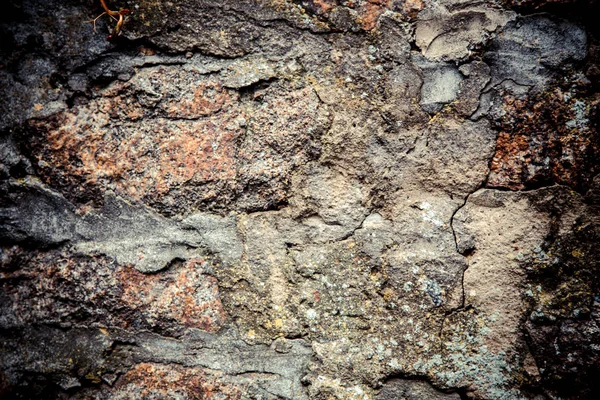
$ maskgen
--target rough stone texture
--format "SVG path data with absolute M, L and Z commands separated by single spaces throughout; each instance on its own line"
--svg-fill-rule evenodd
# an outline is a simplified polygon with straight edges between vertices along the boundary
M 30 254 L 17 246 L 4 251 L 2 263 L 3 295 L 6 301 L 2 305 L 2 326 L 13 327 L 37 323 L 60 324 L 98 323 L 107 326 L 131 329 L 147 329 L 174 334 L 186 327 L 193 327 L 212 332 L 217 331 L 223 326 L 226 316 L 220 299 L 216 279 L 209 274 L 211 266 L 208 261 L 196 259 L 174 265 L 165 273 L 158 275 L 147 275 L 100 256 L 76 256 L 67 252 L 47 252 Z
M 519 189 L 537 187 L 557 183 L 566 184 L 578 190 L 584 190 L 589 187 L 593 178 L 600 170 L 600 143 L 598 135 L 598 107 L 600 99 L 596 93 L 588 97 L 576 84 L 563 91 L 559 88 L 521 100 L 509 95 L 505 97 L 505 114 L 500 124 L 501 128 L 498 138 L 496 152 L 491 164 L 491 172 L 488 183 L 492 186 Z
M 12 0 L 0 16 L 0 334 L 0 398 L 161 399 L 594 399 L 600 397 L 600 250 L 600 101 L 599 34 L 590 15 L 596 3 L 567 1 L 375 0 L 110 1 L 108 7 L 133 9 L 119 38 L 104 40 L 116 22 L 99 18 L 96 33 L 88 21 L 102 12 L 98 3 L 76 0 Z
M 237 209 L 249 210 L 270 208 L 286 201 L 285 183 L 293 169 L 314 157 L 317 150 L 315 141 L 328 125 L 327 113 L 320 105 L 317 95 L 311 88 L 296 89 L 285 85 L 277 89 L 269 88 L 254 94 L 252 102 L 240 102 L 240 93 L 227 87 L 241 88 L 271 77 L 260 73 L 241 82 L 238 76 L 256 67 L 244 62 L 223 66 L 224 80 L 201 75 L 222 67 L 217 64 L 206 69 L 201 59 L 199 68 L 155 67 L 145 69 L 127 82 L 109 85 L 98 100 L 76 108 L 73 113 L 60 113 L 50 127 L 44 122 L 34 123 L 34 129 L 43 132 L 33 145 L 32 154 L 37 161 L 38 172 L 50 185 L 63 188 L 66 196 L 77 196 L 74 200 L 85 200 L 91 189 L 82 186 L 98 186 L 99 191 L 113 190 L 118 195 L 137 201 L 141 200 L 168 214 L 183 212 L 207 204 L 217 208 L 228 207 L 232 201 L 238 203 Z M 284 115 L 273 112 L 285 106 L 293 106 L 294 112 Z M 256 187 L 256 192 L 251 194 L 245 189 L 249 186 Z
M 140 397 L 140 391 L 147 393 L 148 398 L 164 398 L 176 394 L 182 398 L 214 397 L 229 398 L 307 398 L 300 380 L 303 369 L 311 355 L 310 347 L 301 340 L 284 340 L 281 348 L 247 344 L 231 332 L 226 330 L 217 335 L 191 329 L 181 341 L 143 332 L 136 335 L 113 328 L 80 328 L 64 329 L 48 326 L 41 328 L 36 327 L 3 329 L 3 364 L 8 367 L 5 380 L 21 382 L 21 386 L 29 386 L 42 397 L 53 398 L 60 395 L 61 390 L 74 392 L 74 398 L 125 398 Z M 49 379 L 40 380 L 36 375 L 46 375 Z M 27 345 L 28 352 L 22 352 L 22 345 Z M 4 393 L 11 396 L 10 388 Z
M 457 400 L 461 397 L 457 394 L 444 394 L 434 389 L 425 382 L 397 379 L 393 379 L 386 383 L 384 388 L 376 397 L 376 399 L 387 400 L 399 399 L 412 400 Z
M 439 2 L 432 2 L 419 16 L 415 28 L 415 44 L 420 48 L 423 55 L 432 60 L 462 60 L 469 56 L 481 46 L 485 44 L 496 30 L 503 27 L 511 20 L 515 18 L 515 14 L 510 11 L 487 6 L 484 2 L 472 1 L 461 1 L 443 0 Z

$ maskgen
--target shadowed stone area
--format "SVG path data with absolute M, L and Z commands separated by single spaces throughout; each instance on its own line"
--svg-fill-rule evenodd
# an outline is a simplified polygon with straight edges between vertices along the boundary
M 110 0 L 108 6 L 116 15 L 89 22 L 104 11 L 99 0 L 9 0 L 0 19 L 0 399 L 231 399 L 580 400 L 600 398 L 600 250 L 600 41 L 593 17 L 600 11 L 594 1 L 347 0 Z

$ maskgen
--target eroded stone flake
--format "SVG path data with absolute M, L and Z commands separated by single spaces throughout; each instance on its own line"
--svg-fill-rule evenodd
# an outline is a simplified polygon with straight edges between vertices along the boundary
M 121 264 L 128 264 L 145 273 L 157 272 L 169 266 L 173 261 L 193 259 L 204 255 L 207 251 L 215 255 L 226 265 L 236 264 L 241 259 L 241 245 L 234 218 L 200 213 L 193 214 L 181 223 L 166 218 L 143 206 L 135 206 L 109 193 L 104 197 L 102 209 L 85 206 L 77 208 L 62 196 L 32 180 L 8 185 L 1 216 L 3 223 L 0 238 L 10 243 L 31 244 L 44 248 L 69 244 L 75 253 L 84 255 L 95 254 L 107 255 Z
M 210 398 L 235 398 L 239 395 L 261 398 L 282 398 L 305 399 L 306 395 L 300 379 L 312 352 L 303 340 L 280 340 L 284 354 L 264 345 L 248 345 L 237 336 L 235 330 L 225 329 L 216 334 L 190 329 L 178 340 L 146 332 L 132 332 L 114 328 L 82 328 L 62 329 L 48 324 L 0 330 L 3 343 L 1 364 L 3 371 L 3 391 L 35 384 L 35 375 L 42 373 L 49 375 L 41 391 L 44 396 L 55 397 L 65 390 L 74 391 L 74 398 L 126 398 L 139 397 L 140 391 L 150 398 L 178 395 L 191 400 L 199 395 Z M 21 344 L 27 344 L 28 352 L 22 352 Z M 51 354 L 52 362 L 46 362 Z M 37 388 L 28 389 L 36 393 Z
M 509 11 L 487 7 L 476 2 L 465 1 L 458 5 L 451 1 L 429 2 L 429 8 L 420 13 L 416 26 L 416 43 L 423 55 L 429 59 L 439 61 L 461 60 L 467 57 L 480 46 L 486 43 L 492 34 L 511 20 L 515 18 L 515 14 Z
M 429 62 L 425 59 L 421 57 L 415 57 L 416 64 L 421 68 L 423 76 L 423 84 L 421 88 L 420 105 L 426 112 L 433 113 L 439 111 L 444 105 L 453 101 L 458 95 L 462 80 L 462 76 L 455 65 L 444 63 L 437 63 Z

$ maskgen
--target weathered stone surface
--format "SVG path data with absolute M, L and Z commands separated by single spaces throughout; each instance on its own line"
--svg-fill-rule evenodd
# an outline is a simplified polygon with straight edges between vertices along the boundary
M 411 380 L 392 379 L 384 385 L 384 387 L 375 399 L 388 400 L 396 399 L 417 400 L 457 400 L 461 398 L 458 394 L 445 394 L 436 390 L 426 383 L 421 381 Z
M 117 22 L 102 16 L 95 29 L 87 20 L 103 12 L 97 2 L 23 0 L 8 2 L 0 22 L 0 398 L 34 398 L 395 399 L 597 399 L 599 354 L 598 207 L 600 196 L 598 114 L 600 80 L 598 34 L 587 15 L 573 7 L 542 1 L 514 2 L 379 0 L 108 1 L 111 9 L 132 8 L 118 38 L 103 40 Z
M 421 88 L 421 99 L 420 104 L 423 110 L 432 113 L 439 111 L 444 105 L 451 102 L 456 99 L 462 81 L 462 77 L 457 68 L 451 64 L 439 63 L 433 63 L 421 58 L 416 58 L 416 62 L 423 72 L 423 84 Z
M 490 66 L 492 71 L 492 84 L 495 85 L 510 80 L 521 86 L 539 86 L 546 83 L 555 76 L 555 71 L 568 66 L 570 63 L 580 61 L 585 58 L 587 50 L 587 39 L 586 32 L 579 26 L 571 22 L 542 15 L 535 15 L 520 18 L 507 24 L 502 35 L 497 36 L 490 46 L 490 51 L 485 54 L 484 59 Z
M 501 131 L 498 137 L 496 152 L 491 164 L 491 173 L 488 182 L 490 186 L 517 189 L 537 187 L 554 183 L 567 184 L 579 190 L 587 190 L 594 176 L 600 171 L 599 163 L 600 145 L 598 134 L 598 116 L 600 101 L 597 95 L 586 95 L 585 90 L 576 83 L 564 91 L 559 88 L 521 100 L 509 95 L 505 97 L 503 106 L 506 113 L 500 122 Z
M 185 398 L 211 397 L 216 398 L 233 398 L 246 396 L 264 398 L 306 398 L 299 378 L 310 357 L 310 348 L 301 340 L 289 340 L 287 353 L 282 353 L 263 345 L 248 345 L 226 330 L 217 335 L 191 331 L 181 340 L 175 340 L 147 333 L 134 336 L 126 332 L 114 329 L 85 329 L 77 328 L 66 330 L 46 326 L 42 327 L 2 331 L 4 372 L 9 380 L 18 380 L 22 385 L 22 390 L 15 395 L 54 397 L 64 390 L 76 390 L 75 398 L 132 398 L 145 392 L 149 398 L 162 398 L 178 394 Z M 40 373 L 50 377 L 41 388 L 35 378 Z M 28 346 L 28 354 L 21 351 L 22 343 Z M 50 354 L 53 358 L 52 362 L 46 362 Z M 111 386 L 99 385 L 102 381 Z
M 36 122 L 34 127 L 39 136 L 33 146 L 32 153 L 39 173 L 48 182 L 63 189 L 66 196 L 82 202 L 90 192 L 113 190 L 117 195 L 149 204 L 168 214 L 183 212 L 204 205 L 219 209 L 237 200 L 241 209 L 267 209 L 285 201 L 287 180 L 292 169 L 314 157 L 317 150 L 310 142 L 320 136 L 328 123 L 327 113 L 321 107 L 316 94 L 309 88 L 295 89 L 282 86 L 278 89 L 266 88 L 257 92 L 247 101 L 241 101 L 239 93 L 225 87 L 242 85 L 231 73 L 242 74 L 248 66 L 243 63 L 224 67 L 224 80 L 203 76 L 209 71 L 203 63 L 181 74 L 178 67 L 152 67 L 144 70 L 129 81 L 109 86 L 98 99 L 59 116 L 51 125 Z M 248 186 L 258 187 L 257 193 L 252 197 L 244 190 Z M 289 113 L 277 115 L 273 110 L 289 107 Z M 254 84 L 254 78 L 245 84 Z
M 219 295 L 217 283 L 212 274 L 212 266 L 208 260 L 194 259 L 187 262 L 176 262 L 168 270 L 159 275 L 145 275 L 126 265 L 120 265 L 110 259 L 100 256 L 82 256 L 67 252 L 30 253 L 16 246 L 5 250 L 2 261 L 2 280 L 3 296 L 6 301 L 2 304 L 2 326 L 15 327 L 37 323 L 64 324 L 97 324 L 135 330 L 148 329 L 160 332 L 179 333 L 188 326 L 209 331 L 217 331 L 223 326 L 226 316 Z M 14 282 L 19 282 L 19 286 L 12 286 Z
M 423 55 L 429 59 L 447 61 L 464 59 L 487 42 L 491 34 L 500 29 L 515 17 L 514 13 L 497 8 L 487 7 L 479 1 L 455 1 L 430 2 L 425 10 L 420 13 L 416 26 L 416 45 L 420 48 Z

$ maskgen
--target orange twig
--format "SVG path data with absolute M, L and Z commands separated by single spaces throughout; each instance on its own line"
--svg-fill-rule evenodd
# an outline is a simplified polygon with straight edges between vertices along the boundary
M 96 32 L 96 21 L 104 15 L 108 15 L 109 17 L 117 22 L 111 34 L 107 37 L 107 41 L 113 39 L 121 34 L 123 26 L 126 20 L 126 16 L 130 15 L 132 10 L 122 8 L 118 11 L 114 11 L 109 9 L 105 1 L 106 0 L 100 0 L 101 6 L 105 11 L 93 20 L 87 21 L 93 23 L 94 28 L 94 32 Z

